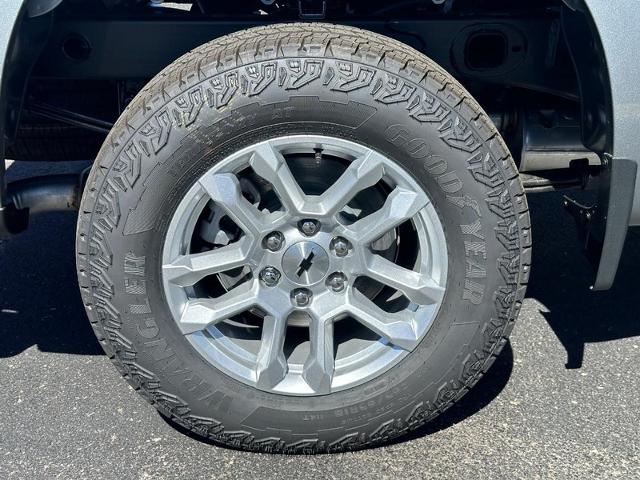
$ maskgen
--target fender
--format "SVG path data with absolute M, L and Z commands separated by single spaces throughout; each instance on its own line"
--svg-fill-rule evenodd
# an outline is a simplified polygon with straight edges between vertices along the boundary
M 4 145 L 5 141 L 4 130 L 5 115 L 6 107 L 5 80 L 7 76 L 7 60 L 9 48 L 13 35 L 14 31 L 19 23 L 23 7 L 26 2 L 23 0 L 0 0 L 0 81 L 0 153 L 3 159 L 0 163 L 0 210 L 5 203 L 6 186 L 4 176 L 5 167 L 4 158 Z M 0 228 L 4 223 L 1 218 L 3 216 L 0 212 Z
M 605 168 L 600 186 L 599 200 L 592 230 L 593 234 L 591 241 L 600 255 L 592 259 L 598 269 L 592 290 L 606 290 L 612 286 L 618 267 L 629 225 L 640 225 L 640 185 L 638 164 L 640 160 L 640 138 L 637 133 L 640 128 L 640 86 L 637 82 L 637 73 L 640 69 L 640 59 L 629 45 L 640 45 L 640 32 L 637 28 L 640 18 L 637 0 L 619 0 L 613 3 L 608 0 L 567 0 L 566 3 L 571 10 L 584 13 L 588 18 L 589 27 L 593 29 L 594 46 L 586 49 L 582 45 L 572 49 L 570 38 L 571 29 L 576 27 L 576 22 L 563 22 L 580 74 L 581 92 L 594 92 L 594 83 L 599 82 L 604 88 L 603 95 L 589 106 L 583 104 L 583 125 L 593 124 L 593 115 L 604 115 L 607 120 L 599 123 L 605 127 L 604 138 L 598 146 L 598 135 L 593 132 L 583 131 L 583 142 L 601 154 Z M 599 55 L 606 74 L 592 72 L 599 80 L 582 69 L 594 64 Z M 581 54 L 586 58 L 581 69 L 579 58 Z M 595 103 L 600 103 L 600 110 Z
M 640 10 L 638 2 L 634 0 L 618 0 L 614 2 L 607 0 L 585 0 L 601 41 L 608 68 L 612 102 L 612 135 L 613 139 L 612 164 L 618 159 L 628 159 L 637 164 L 640 160 L 640 138 L 637 133 L 640 129 L 640 86 L 637 80 L 640 69 L 640 59 L 637 54 L 637 47 L 640 43 Z M 630 225 L 640 225 L 640 191 L 636 188 L 629 222 Z

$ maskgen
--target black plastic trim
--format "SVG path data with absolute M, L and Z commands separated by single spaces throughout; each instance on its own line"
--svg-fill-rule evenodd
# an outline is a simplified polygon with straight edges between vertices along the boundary
M 608 182 L 602 182 L 600 201 L 601 211 L 606 211 L 605 215 L 601 220 L 605 225 L 602 251 L 600 257 L 595 281 L 591 289 L 595 291 L 607 290 L 613 285 L 626 239 L 636 185 L 637 163 L 627 159 L 613 158 L 608 161 L 609 167 L 606 171 L 610 177 Z

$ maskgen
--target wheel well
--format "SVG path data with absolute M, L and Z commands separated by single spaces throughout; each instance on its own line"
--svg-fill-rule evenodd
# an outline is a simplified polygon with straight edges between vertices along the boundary
M 92 159 L 113 122 L 148 79 L 185 52 L 216 37 L 254 25 L 324 17 L 324 21 L 347 24 L 382 33 L 399 40 L 428 55 L 456 77 L 488 111 L 507 142 L 521 171 L 563 170 L 575 163 L 597 167 L 601 155 L 611 149 L 611 104 L 606 63 L 597 33 L 583 1 L 523 0 L 515 4 L 506 0 L 429 0 L 394 2 L 386 0 L 324 1 L 260 0 L 176 2 L 172 3 L 113 0 L 65 0 L 51 12 L 33 17 L 24 16 L 14 42 L 5 129 L 9 157 L 21 160 Z M 588 52 L 584 45 L 592 46 L 598 53 L 596 63 Z M 77 139 L 84 139 L 80 148 Z

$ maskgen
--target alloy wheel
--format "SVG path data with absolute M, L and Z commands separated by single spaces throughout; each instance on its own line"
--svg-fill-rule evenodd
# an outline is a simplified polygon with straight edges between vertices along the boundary
M 268 392 L 292 395 L 315 395 L 326 394 L 358 385 L 387 371 L 417 346 L 431 326 L 444 297 L 447 272 L 447 250 L 442 226 L 428 196 L 408 172 L 391 159 L 363 145 L 330 136 L 295 135 L 258 142 L 216 163 L 185 195 L 174 214 L 166 234 L 162 270 L 165 297 L 179 329 L 210 364 L 242 382 Z

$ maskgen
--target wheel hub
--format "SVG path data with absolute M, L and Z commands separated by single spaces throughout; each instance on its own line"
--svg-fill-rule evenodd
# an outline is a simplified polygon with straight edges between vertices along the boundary
M 314 242 L 310 241 L 303 241 L 295 244 L 288 248 L 282 258 L 282 268 L 284 273 L 290 281 L 298 285 L 307 286 L 315 284 L 324 279 L 329 269 L 330 262 L 328 254 L 321 246 Z

